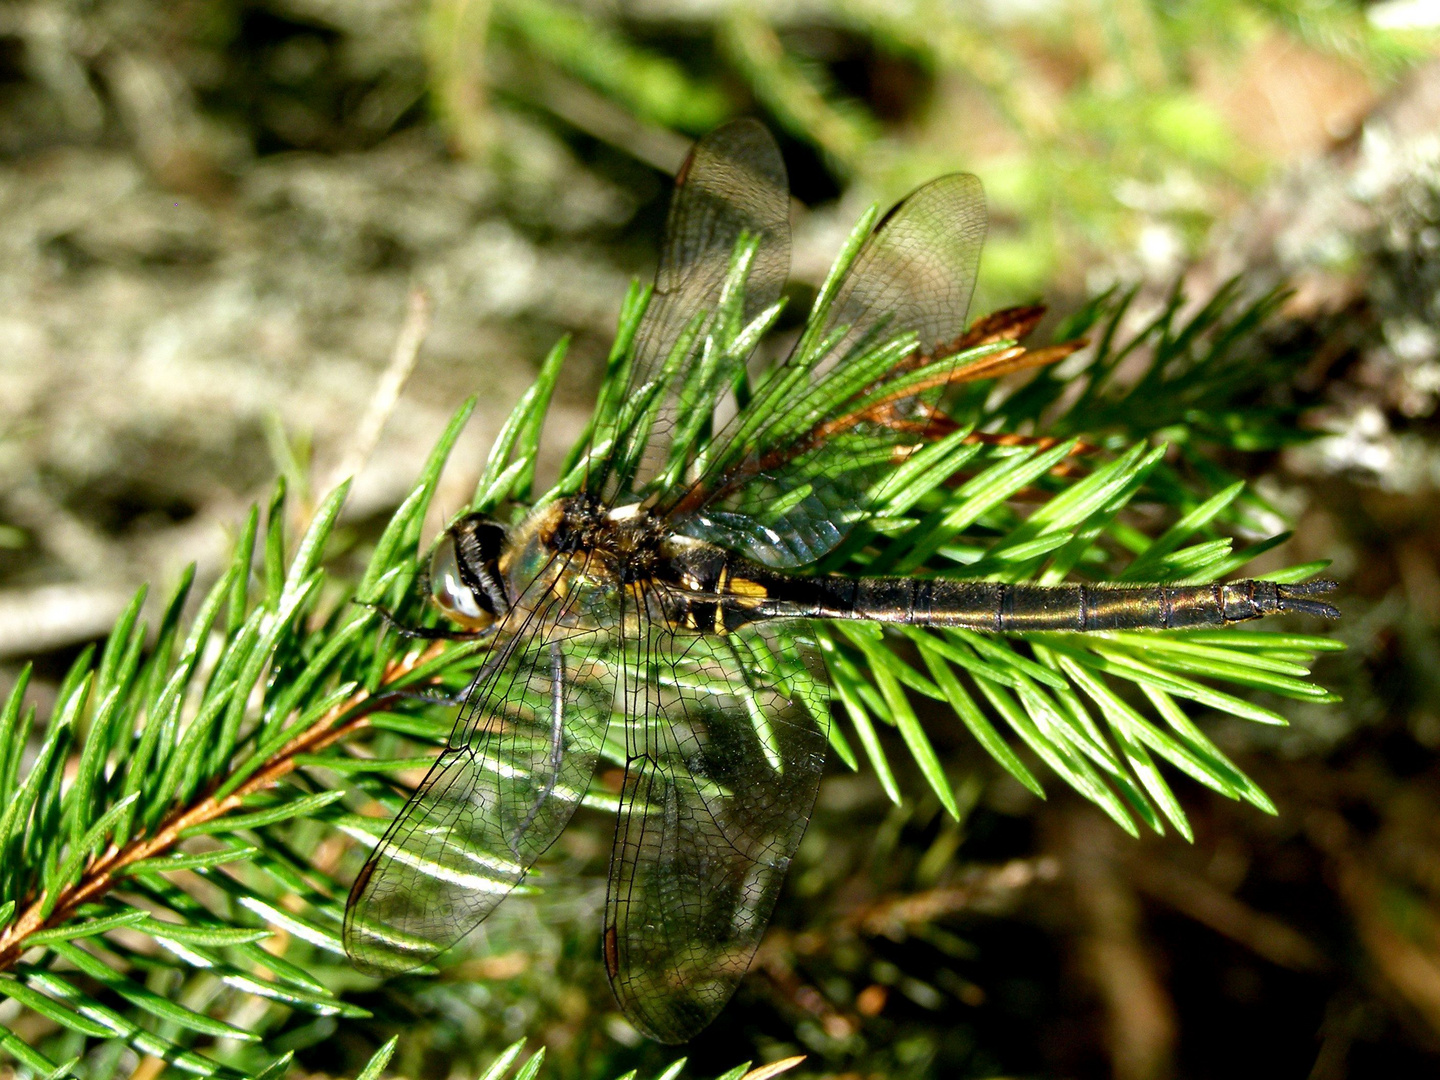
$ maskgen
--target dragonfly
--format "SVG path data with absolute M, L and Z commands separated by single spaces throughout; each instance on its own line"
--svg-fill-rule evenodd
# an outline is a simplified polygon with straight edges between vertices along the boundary
M 949 174 L 918 188 L 879 221 L 842 277 L 821 290 L 829 312 L 763 380 L 751 385 L 746 366 L 758 328 L 772 323 L 790 267 L 789 191 L 780 150 L 763 124 L 740 119 L 698 141 L 677 177 L 651 298 L 633 342 L 623 394 L 591 435 L 576 491 L 536 507 L 517 526 L 472 513 L 445 531 L 430 561 L 430 600 L 465 633 L 490 639 L 447 744 L 364 864 L 348 899 L 343 943 L 356 966 L 383 975 L 430 963 L 489 916 L 555 841 L 581 804 L 603 759 L 623 764 L 602 934 L 604 965 L 621 1011 L 638 1030 L 663 1043 L 684 1043 L 708 1025 L 728 1002 L 754 957 L 813 809 L 827 753 L 829 699 L 812 629 L 819 620 L 853 620 L 994 632 L 1217 626 L 1286 611 L 1335 618 L 1335 609 L 1315 598 L 1333 582 L 1121 586 L 1012 584 L 929 576 L 856 577 L 814 571 L 871 512 L 877 483 L 944 418 L 938 406 L 959 365 L 988 217 L 981 183 L 972 174 Z

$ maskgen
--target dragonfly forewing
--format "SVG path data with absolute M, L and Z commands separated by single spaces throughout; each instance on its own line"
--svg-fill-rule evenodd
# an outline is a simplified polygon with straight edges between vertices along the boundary
M 605 655 L 614 648 L 615 635 L 602 629 L 556 633 L 554 623 L 535 615 L 525 633 L 498 644 L 495 661 L 478 686 L 454 736 L 370 856 L 352 888 L 343 931 L 347 952 L 362 968 L 379 973 L 404 971 L 434 959 L 483 921 L 520 881 L 571 819 L 588 787 L 614 706 L 614 679 L 595 675 L 610 672 Z
M 697 143 L 677 175 L 652 296 L 638 333 L 624 401 L 633 401 L 656 391 L 660 400 L 635 475 L 615 476 L 605 464 L 594 469 L 586 488 L 612 498 L 621 490 L 636 490 L 665 465 L 675 424 L 711 404 L 716 389 L 727 386 L 744 357 L 732 358 L 732 368 L 709 371 L 702 387 L 692 377 L 700 368 L 683 362 L 662 387 L 651 384 L 665 377 L 666 363 L 688 325 L 699 314 L 714 318 L 738 243 L 744 235 L 756 246 L 745 283 L 741 320 L 747 322 L 779 299 L 790 265 L 790 200 L 786 171 L 778 147 L 767 129 L 756 120 L 742 119 L 720 126 Z M 703 349 L 703 335 L 694 350 Z

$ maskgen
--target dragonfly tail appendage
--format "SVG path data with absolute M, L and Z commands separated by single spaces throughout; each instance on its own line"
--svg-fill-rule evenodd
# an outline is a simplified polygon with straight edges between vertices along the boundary
M 1337 588 L 1337 581 L 1326 579 L 1317 579 L 1303 583 L 1282 585 L 1277 586 L 1278 605 L 1282 611 L 1299 613 L 1333 620 L 1340 618 L 1341 612 L 1331 604 L 1309 598 L 1331 592 Z

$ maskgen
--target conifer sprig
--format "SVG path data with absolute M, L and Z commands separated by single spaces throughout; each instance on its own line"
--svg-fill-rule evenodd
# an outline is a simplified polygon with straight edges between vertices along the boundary
M 143 591 L 120 618 L 98 658 L 86 650 L 61 683 L 28 771 L 20 766 L 37 718 L 22 674 L 0 712 L 0 992 L 61 1032 L 36 1046 L 0 1030 L 0 1046 L 31 1072 L 103 1079 L 101 1046 L 158 1058 L 195 1075 L 281 1076 L 289 1062 L 266 1049 L 293 1016 L 363 1017 L 342 991 L 353 980 L 339 939 L 347 881 L 402 800 L 386 777 L 424 765 L 450 732 L 451 714 L 422 693 L 463 689 L 485 643 L 407 646 L 370 604 L 411 620 L 428 619 L 413 588 L 423 558 L 420 530 L 443 465 L 472 407 L 460 408 L 354 584 L 331 581 L 323 562 L 347 492 L 344 485 L 323 500 L 298 543 L 286 539 L 284 487 L 241 528 L 233 562 L 187 616 L 191 574 L 173 591 L 153 634 L 140 619 Z M 860 573 L 934 573 L 1005 580 L 1205 581 L 1231 573 L 1277 541 L 1251 535 L 1258 498 L 1204 459 L 1203 442 L 1269 446 L 1293 436 L 1286 411 L 1235 405 L 1271 374 L 1239 360 L 1274 300 L 1244 304 L 1231 288 L 1181 325 L 1179 297 L 1138 335 L 1119 342 L 1125 296 L 1102 300 L 1063 327 L 1056 345 L 1029 353 L 1018 342 L 1035 314 L 1015 311 L 985 324 L 962 349 L 946 420 L 867 492 L 864 520 L 823 567 Z M 1256 696 L 1333 701 L 1307 674 L 1330 639 L 1280 632 L 1033 634 L 999 638 L 966 631 L 848 625 L 819 630 L 836 715 L 831 744 L 853 769 L 863 756 L 893 799 L 903 794 L 882 730 L 891 727 L 931 791 L 958 814 L 950 768 L 935 748 L 917 699 L 941 702 L 1011 776 L 1039 795 L 1041 763 L 1123 825 L 1190 830 L 1168 776 L 1177 770 L 1226 795 L 1272 811 L 1269 801 L 1204 734 L 1189 709 L 1284 724 L 1283 714 Z M 566 342 L 557 344 L 500 434 L 478 487 L 473 508 L 512 516 L 576 490 L 589 464 L 621 438 L 635 459 L 659 391 L 625 395 L 627 364 L 649 293 L 638 286 L 627 298 L 594 417 L 549 490 L 532 493 L 544 416 L 565 363 Z M 696 395 L 733 392 L 750 427 L 785 373 L 746 372 L 743 361 L 777 309 L 742 327 L 743 251 L 715 318 L 698 321 L 683 347 L 710 352 L 736 378 L 699 380 Z M 798 448 L 845 429 L 845 416 L 881 418 L 894 388 L 856 381 L 815 404 L 834 429 L 790 432 Z M 727 461 L 708 423 L 685 423 L 664 467 L 677 480 L 699 460 Z M 894 365 L 915 343 L 871 341 L 853 363 L 913 384 L 933 376 L 922 362 Z M 801 340 L 823 353 L 824 292 Z M 1120 360 L 1149 352 L 1138 379 L 1117 384 Z M 1004 393 L 994 380 L 1030 368 L 1040 374 Z M 1269 576 L 1296 581 L 1319 568 L 1302 565 Z M 1079 334 L 1094 339 L 1088 355 L 1074 353 Z

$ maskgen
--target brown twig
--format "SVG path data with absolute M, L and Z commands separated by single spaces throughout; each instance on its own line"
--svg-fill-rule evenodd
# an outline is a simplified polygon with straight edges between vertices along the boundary
M 764 974 L 783 1000 L 796 1010 L 809 1016 L 833 1039 L 842 1040 L 852 1037 L 862 1026 L 861 1017 L 849 1010 L 836 1007 L 819 988 L 804 979 L 796 969 L 795 958 L 798 953 L 810 953 L 819 940 L 816 935 L 808 933 L 797 936 L 789 932 L 772 928 L 766 935 L 754 959 L 753 969 Z
M 0 972 L 11 969 L 26 949 L 26 940 L 36 933 L 64 924 L 81 905 L 99 900 L 115 885 L 125 868 L 137 862 L 163 854 L 180 840 L 185 830 L 217 819 L 239 808 L 247 796 L 274 785 L 296 768 L 295 756 L 319 751 L 368 725 L 368 716 L 393 700 L 392 694 L 361 691 L 332 708 L 322 719 L 286 743 L 267 764 L 223 798 L 215 795 L 225 778 L 218 778 L 197 802 L 171 812 L 152 835 L 136 836 L 122 846 L 112 845 L 92 859 L 75 883 L 60 892 L 48 916 L 43 914 L 47 897 L 43 893 L 29 904 L 0 935 Z M 438 643 L 387 666 L 381 685 L 386 686 L 431 659 L 444 644 Z
M 1159 1080 L 1172 1076 L 1179 1027 L 1173 998 L 1160 972 L 1156 950 L 1148 941 L 1142 907 L 1128 877 L 1122 871 L 1113 828 L 1089 809 L 1067 812 L 1064 862 L 1073 887 L 1072 896 L 1079 927 L 1079 953 L 1105 1013 L 1111 1074 L 1115 1080 Z
M 890 896 L 850 913 L 843 924 L 868 936 L 901 940 L 917 929 L 962 912 L 1003 907 L 1033 885 L 1053 883 L 1060 875 L 1060 864 L 1054 857 L 1044 856 L 1034 859 L 1015 859 L 999 866 L 974 868 L 952 884 L 913 893 Z
M 1198 874 L 1192 873 L 1160 857 L 1138 858 L 1131 856 L 1131 879 L 1142 892 L 1237 943 L 1270 962 L 1293 971 L 1322 972 L 1330 969 L 1329 959 L 1309 939 L 1282 920 L 1255 909 Z
M 951 352 L 958 352 L 1004 340 L 1020 342 L 1033 331 L 1045 314 L 1046 308 L 1040 304 L 1002 309 L 976 319 L 969 329 L 950 346 Z
M 1371 845 L 1365 843 L 1338 808 L 1316 806 L 1305 817 L 1306 832 L 1313 844 L 1326 856 L 1335 891 L 1350 917 L 1356 936 L 1388 996 L 1399 1001 L 1424 1024 L 1431 1036 L 1440 1034 L 1440 960 L 1434 945 L 1437 923 L 1433 912 L 1418 904 L 1402 918 L 1398 916 L 1393 894 L 1397 891 L 1377 865 Z

